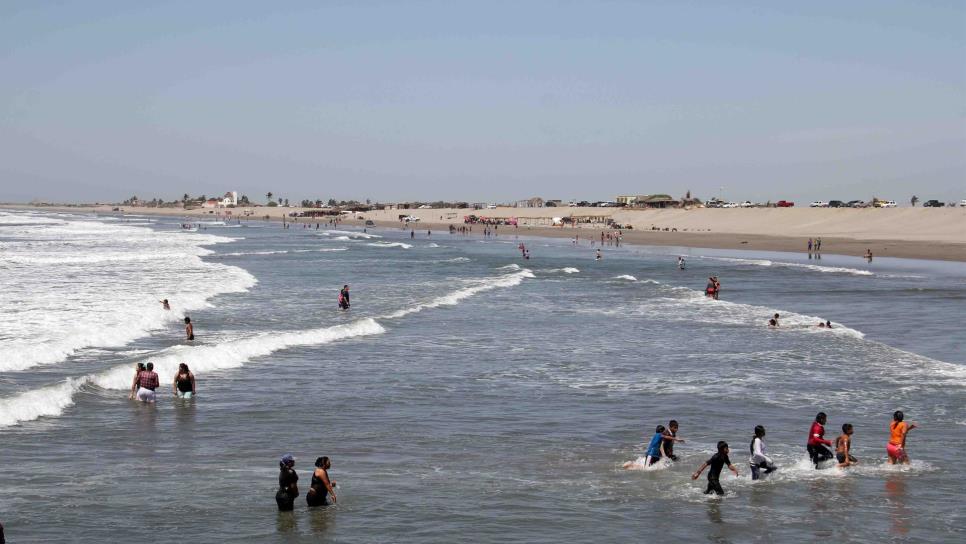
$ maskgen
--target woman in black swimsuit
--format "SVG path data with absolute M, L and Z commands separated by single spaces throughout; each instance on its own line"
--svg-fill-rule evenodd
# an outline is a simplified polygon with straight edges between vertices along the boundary
M 181 398 L 192 398 L 195 393 L 195 379 L 193 374 L 189 369 L 187 363 L 180 363 L 178 372 L 175 377 L 173 382 L 174 394 Z
M 337 498 L 334 489 L 336 482 L 329 479 L 327 471 L 332 466 L 328 456 L 318 457 L 315 463 L 316 468 L 312 476 L 311 486 L 306 496 L 307 504 L 311 507 L 328 505 L 327 495 L 331 495 L 332 502 L 335 503 Z
M 290 454 L 286 454 L 280 459 L 279 489 L 276 494 L 276 501 L 280 511 L 290 511 L 294 510 L 294 500 L 299 494 L 297 484 L 298 476 L 294 469 L 295 458 Z

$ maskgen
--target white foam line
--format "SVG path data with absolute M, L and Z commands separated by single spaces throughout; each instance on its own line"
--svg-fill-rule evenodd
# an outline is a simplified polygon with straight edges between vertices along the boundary
M 400 242 L 374 242 L 370 243 L 365 244 L 373 247 L 387 248 L 391 248 L 398 247 L 404 249 L 409 249 L 413 247 L 412 245 Z
M 476 284 L 447 294 L 436 298 L 429 302 L 394 312 L 382 317 L 388 319 L 393 319 L 403 317 L 427 309 L 458 304 L 462 300 L 482 292 L 499 288 L 512 287 L 520 284 L 525 279 L 535 277 L 529 269 L 522 269 L 516 272 L 498 277 L 479 280 Z
M 827 273 L 841 273 L 854 275 L 869 276 L 875 275 L 873 272 L 866 270 L 842 267 L 836 267 L 799 263 L 779 262 L 761 259 L 749 259 L 718 257 L 700 257 L 706 259 L 715 260 L 755 266 L 798 268 Z

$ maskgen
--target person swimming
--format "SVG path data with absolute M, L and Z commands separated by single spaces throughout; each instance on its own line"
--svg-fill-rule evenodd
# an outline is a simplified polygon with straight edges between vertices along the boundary
M 779 326 L 777 321 L 773 318 L 771 318 L 770 320 L 769 318 L 768 326 L 772 328 L 776 328 Z
M 600 249 L 597 249 L 596 252 L 596 260 L 598 260 L 598 261 L 602 259 L 602 254 Z
M 159 302 L 162 304 L 162 308 L 165 310 L 171 310 L 168 299 L 164 299 Z
M 761 425 L 757 425 L 754 429 L 754 436 L 750 446 L 751 457 L 749 463 L 752 475 L 752 480 L 756 480 L 760 479 L 762 469 L 766 475 L 769 474 L 777 469 L 772 460 L 766 453 L 764 438 L 766 433 L 765 428 Z

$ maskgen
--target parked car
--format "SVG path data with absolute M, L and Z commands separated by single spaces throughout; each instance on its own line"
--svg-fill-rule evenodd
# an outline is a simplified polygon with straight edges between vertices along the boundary
M 419 222 L 420 218 L 416 216 L 410 215 L 403 218 L 403 219 L 406 223 L 413 222 Z
M 966 199 L 962 200 L 961 200 L 959 204 L 960 207 L 966 207 Z
M 794 206 L 794 202 L 783 200 L 779 200 L 776 204 L 777 207 L 792 207 Z
M 927 201 L 923 204 L 923 207 L 941 207 L 945 206 L 945 203 L 938 200 L 932 199 Z
M 825 201 L 814 201 L 808 206 L 815 208 L 820 208 L 829 207 L 829 203 Z
M 747 201 L 747 200 L 740 204 L 740 207 L 744 208 L 753 207 L 754 205 L 751 201 Z
M 736 203 L 732 202 L 728 202 L 721 205 L 722 208 L 736 208 L 740 206 Z
M 368 227 L 375 227 L 376 225 L 374 221 L 372 220 L 366 220 L 365 222 L 365 226 Z
M 864 201 L 860 200 L 853 200 L 846 203 L 846 206 L 856 208 L 865 207 L 866 203 Z
M 887 201 L 879 200 L 874 203 L 874 207 L 885 208 L 893 208 L 897 207 L 897 203 L 892 200 Z
M 837 200 L 832 200 L 828 202 L 828 207 L 835 208 L 846 207 L 846 205 L 843 201 Z

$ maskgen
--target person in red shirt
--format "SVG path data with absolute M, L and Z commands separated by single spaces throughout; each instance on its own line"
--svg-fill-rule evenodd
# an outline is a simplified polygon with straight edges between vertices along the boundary
M 817 470 L 820 464 L 832 458 L 834 454 L 826 447 L 832 445 L 831 441 L 824 439 L 824 426 L 827 421 L 827 415 L 823 412 L 819 412 L 811 426 L 807 443 L 807 450 L 810 458 Z

